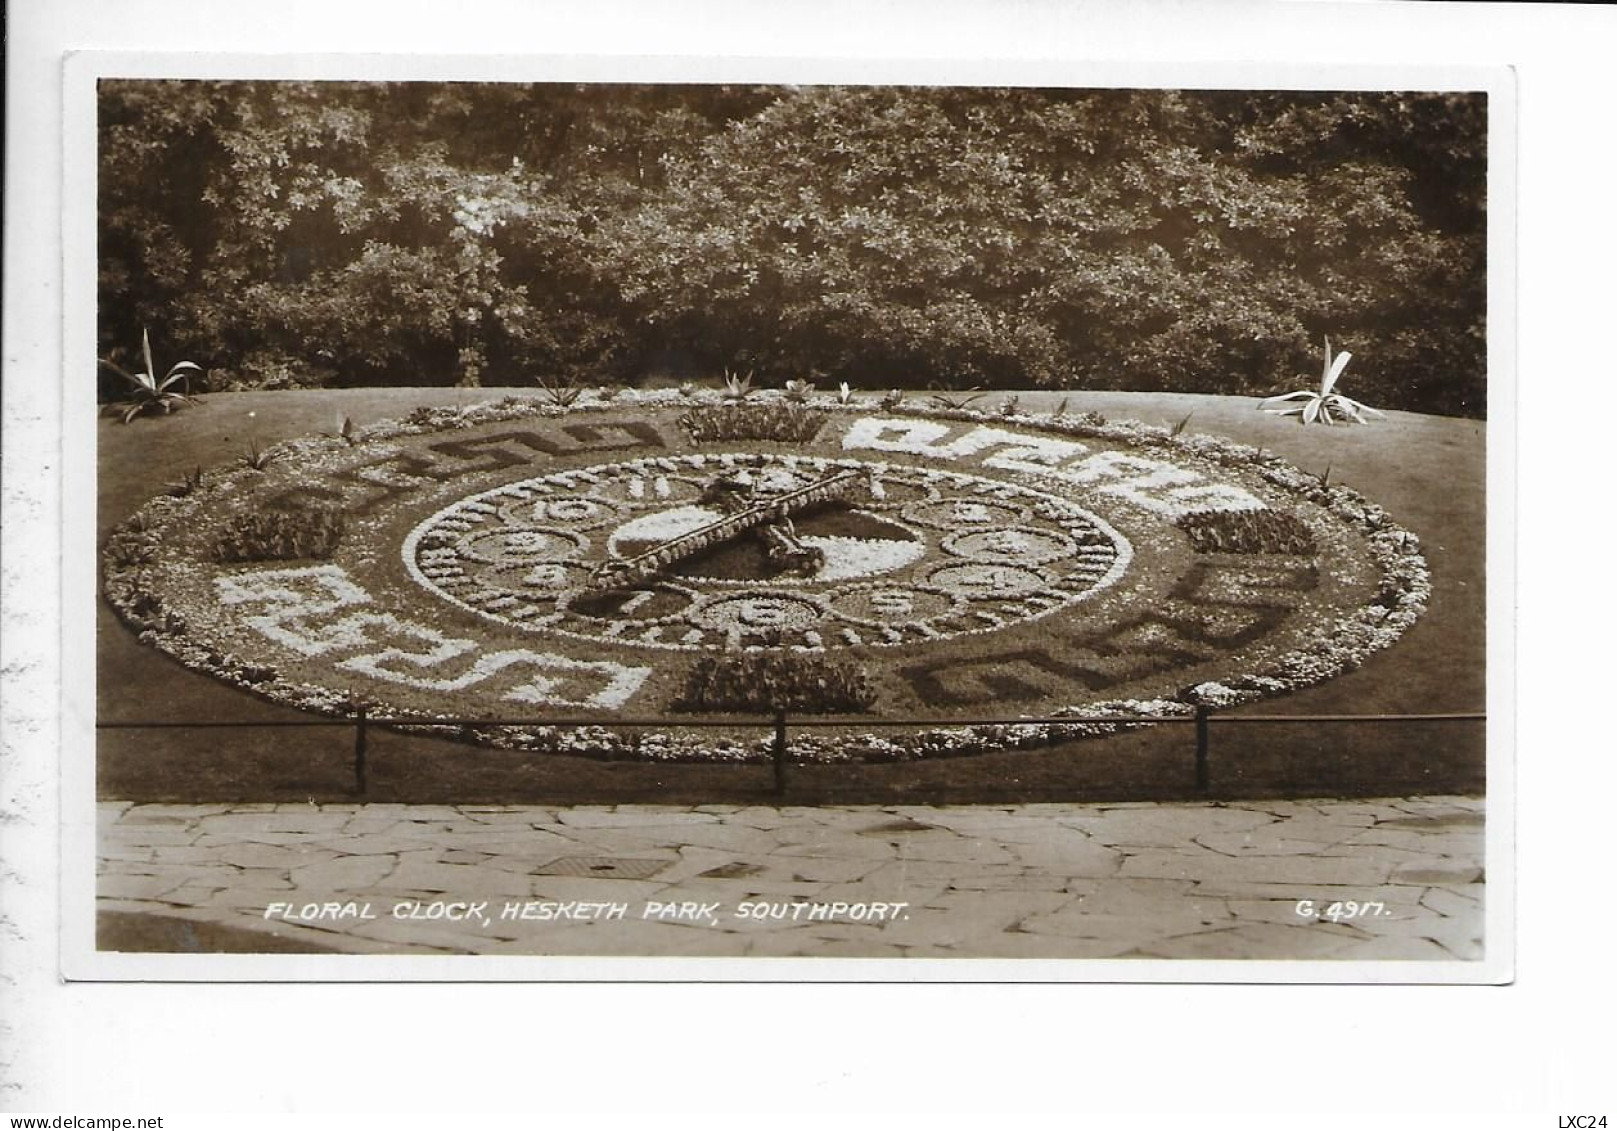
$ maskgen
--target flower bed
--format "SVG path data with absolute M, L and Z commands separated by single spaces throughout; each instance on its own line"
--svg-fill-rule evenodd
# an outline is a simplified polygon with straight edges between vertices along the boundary
M 280 445 L 263 469 L 210 470 L 192 490 L 154 499 L 107 542 L 104 591 L 142 640 L 240 687 L 311 710 L 343 714 L 357 699 L 400 719 L 535 717 L 535 726 L 463 728 L 471 741 L 604 757 L 729 760 L 768 756 L 757 739 L 677 729 L 659 735 L 613 726 L 614 718 L 668 715 L 706 667 L 733 672 L 774 655 L 803 654 L 866 677 L 870 717 L 937 717 L 937 727 L 862 733 L 856 723 L 794 740 L 794 756 L 814 761 L 898 760 L 1040 746 L 1211 706 L 1225 707 L 1311 685 L 1357 665 L 1404 633 L 1422 611 L 1430 586 L 1417 541 L 1372 502 L 1241 444 L 1102 420 L 814 401 L 801 407 L 767 396 L 749 403 L 754 420 L 787 408 L 815 415 L 813 440 L 692 440 L 691 415 L 730 409 L 715 397 L 633 392 L 558 405 L 515 399 L 471 409 L 422 409 L 405 420 Z M 282 513 L 327 515 L 307 557 L 220 555 L 236 515 Z M 1112 718 L 1117 721 L 947 725 L 949 718 Z M 600 579 L 643 555 L 646 573 L 614 586 Z M 773 499 L 792 500 L 780 513 L 736 523 Z M 543 724 L 544 717 L 600 719 L 588 727 Z M 860 494 L 816 485 L 858 479 Z M 277 535 L 262 540 L 272 549 L 303 544 Z

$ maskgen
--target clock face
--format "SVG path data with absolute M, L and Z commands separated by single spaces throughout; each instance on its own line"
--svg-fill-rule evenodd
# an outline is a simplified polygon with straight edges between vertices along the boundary
M 657 651 L 698 649 L 726 651 L 758 647 L 840 650 L 921 645 L 1043 618 L 1084 599 L 1119 579 L 1132 553 L 1127 541 L 1104 520 L 1058 495 L 992 478 L 941 470 L 842 459 L 723 452 L 598 465 L 519 481 L 454 503 L 428 518 L 404 541 L 405 560 L 428 592 L 505 626 Z M 853 472 L 867 485 L 858 501 L 830 500 L 791 515 L 791 539 L 808 552 L 804 568 L 783 568 L 771 559 L 769 537 L 779 523 L 724 535 L 633 585 L 600 589 L 589 582 L 603 562 L 623 561 L 722 522 L 726 514 L 711 497 L 716 483 L 735 483 L 742 493 L 784 494 Z
M 106 595 L 145 640 L 189 664 L 282 702 L 337 711 L 356 695 L 386 714 L 429 719 L 674 717 L 705 664 L 758 653 L 858 669 L 870 689 L 869 714 L 936 719 L 1178 711 L 1194 701 L 1233 702 L 1319 681 L 1392 642 L 1420 611 L 1426 574 L 1411 539 L 1373 505 L 1253 452 L 1203 437 L 1186 442 L 1140 426 L 825 406 L 673 404 L 653 398 L 562 413 L 521 404 L 368 429 L 355 443 L 321 437 L 283 445 L 266 469 L 215 469 L 199 488 L 158 498 L 108 543 Z M 802 429 L 790 442 L 756 438 L 774 414 L 795 414 Z M 483 735 L 490 741 L 541 746 L 555 737 L 512 727 Z M 701 757 L 711 745 L 694 736 L 676 741 L 677 756 Z

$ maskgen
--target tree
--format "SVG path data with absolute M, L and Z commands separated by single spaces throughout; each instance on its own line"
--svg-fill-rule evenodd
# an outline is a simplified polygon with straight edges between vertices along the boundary
M 1269 394 L 1311 371 L 1322 334 L 1355 353 L 1354 392 L 1375 404 L 1480 414 L 1483 404 L 1485 106 L 1480 96 L 1420 94 L 380 83 L 119 82 L 101 86 L 101 349 L 110 351 L 150 328 L 160 353 L 199 360 L 224 384 L 526 382 L 534 376 L 634 380 L 671 355 L 706 373 L 740 365 L 777 381 L 806 376 L 872 386 L 939 384 L 1196 390 Z
M 945 383 L 1267 392 L 1309 366 L 1324 332 L 1359 352 L 1383 402 L 1398 403 L 1401 384 L 1446 409 L 1480 409 L 1481 235 L 1475 217 L 1453 208 L 1448 231 L 1421 215 L 1416 198 L 1443 199 L 1429 184 L 1441 172 L 1387 159 L 1388 137 L 1402 138 L 1407 159 L 1431 149 L 1448 106 L 1407 96 L 1204 95 L 1187 93 L 828 88 L 795 93 L 708 140 L 699 153 L 671 168 L 665 192 L 622 220 L 613 235 L 614 269 L 642 316 L 717 359 L 736 358 L 778 377 L 815 373 L 878 384 Z M 1443 186 L 1449 198 L 1477 200 L 1481 165 L 1474 161 Z M 1416 104 L 1426 132 L 1405 137 Z

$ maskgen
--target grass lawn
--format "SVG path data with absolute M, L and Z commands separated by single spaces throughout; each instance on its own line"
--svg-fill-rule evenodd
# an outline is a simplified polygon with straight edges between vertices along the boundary
M 1254 399 L 1130 393 L 1020 394 L 1024 409 L 1047 412 L 1066 398 L 1069 410 L 1164 425 L 1191 415 L 1187 428 L 1258 446 L 1371 497 L 1421 538 L 1434 583 L 1428 611 L 1406 636 L 1359 668 L 1313 688 L 1230 711 L 1225 717 L 1472 712 L 1485 708 L 1485 423 L 1398 413 L 1368 426 L 1329 428 L 1261 414 Z M 98 604 L 97 710 L 100 721 L 249 721 L 267 724 L 255 729 L 101 730 L 97 750 L 99 796 L 138 801 L 328 801 L 352 799 L 351 730 L 283 729 L 273 723 L 311 718 L 193 672 L 137 641 L 102 600 Z M 1165 727 L 1029 752 L 902 764 L 793 768 L 789 793 L 793 802 L 948 803 L 1185 797 L 1191 795 L 1194 734 L 1187 725 Z M 283 439 L 402 416 L 420 404 L 466 404 L 508 396 L 513 390 L 379 389 L 218 394 L 173 416 L 99 422 L 98 546 L 129 513 L 195 468 L 216 466 Z M 1485 785 L 1481 721 L 1409 724 L 1214 724 L 1211 747 L 1212 793 L 1226 797 L 1480 793 Z M 368 798 L 378 801 L 485 803 L 731 802 L 768 800 L 774 787 L 770 768 L 609 762 L 490 749 L 440 739 L 372 731 Z

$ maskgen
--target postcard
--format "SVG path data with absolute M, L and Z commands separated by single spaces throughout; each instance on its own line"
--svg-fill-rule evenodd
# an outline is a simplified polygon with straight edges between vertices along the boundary
M 1513 976 L 1510 710 L 1515 92 L 1507 70 L 825 63 L 743 60 L 85 55 L 65 69 L 66 511 L 64 740 L 63 972 L 89 980 L 1230 981 L 1499 983 Z

